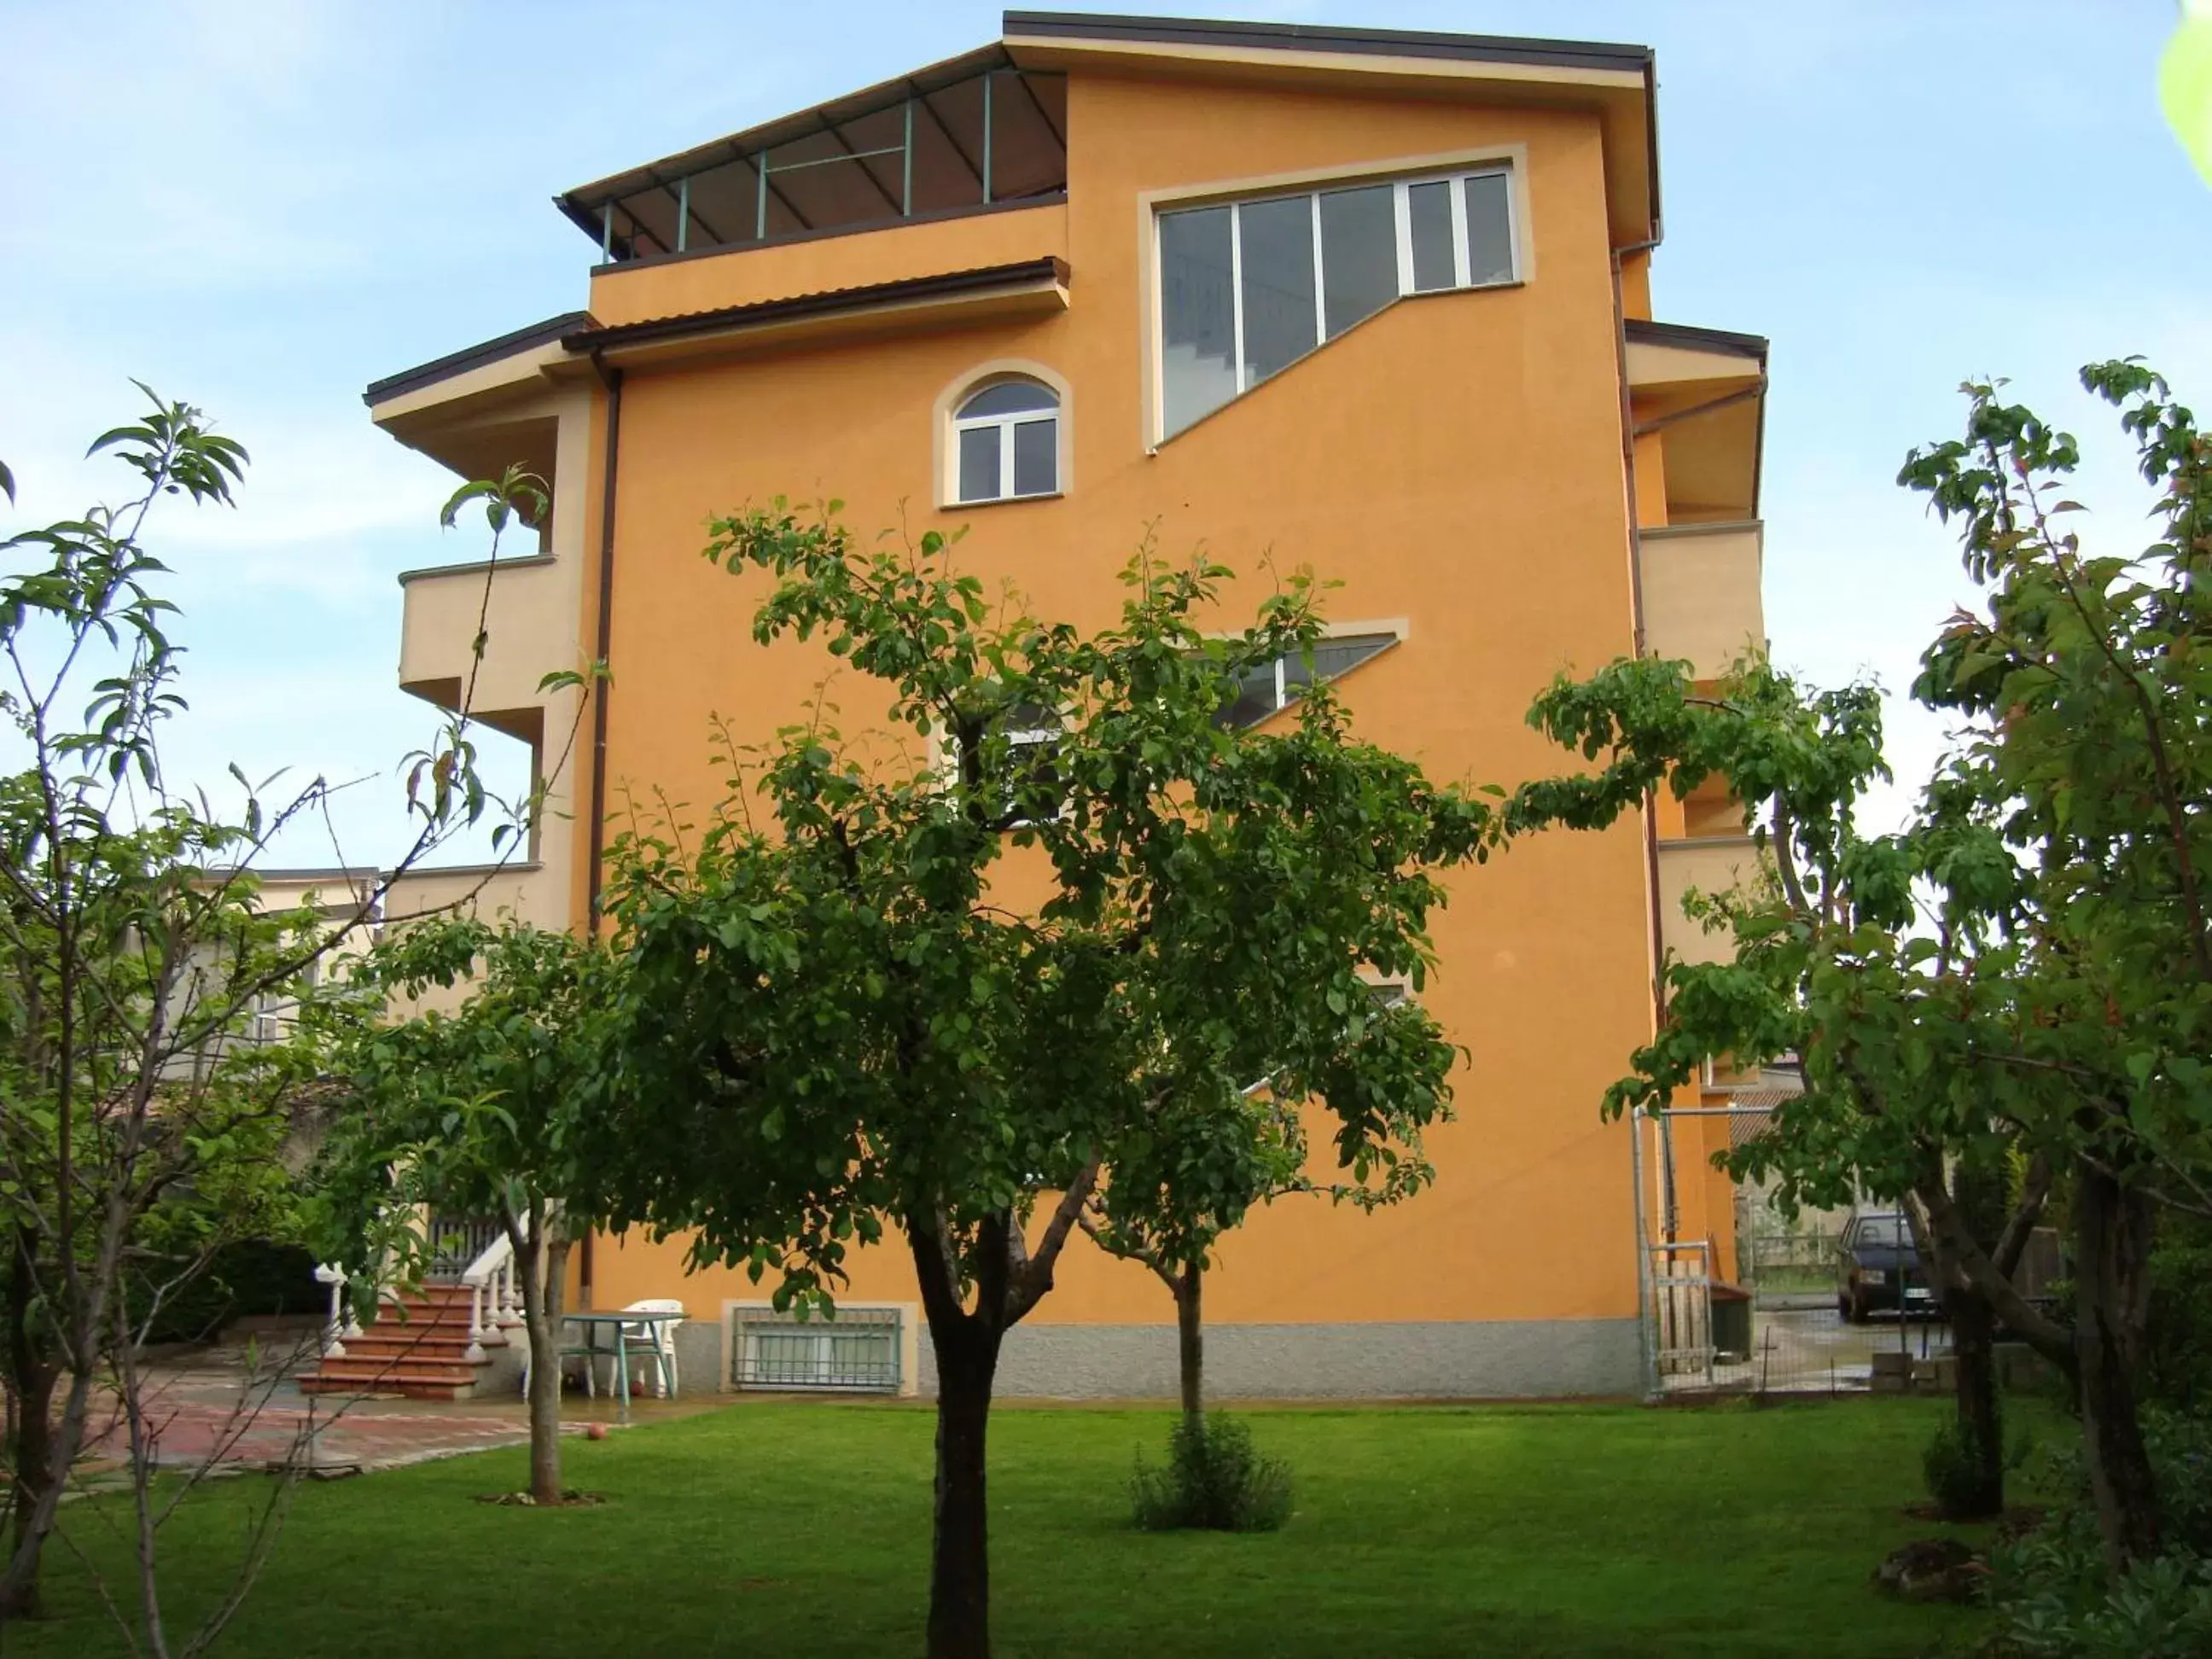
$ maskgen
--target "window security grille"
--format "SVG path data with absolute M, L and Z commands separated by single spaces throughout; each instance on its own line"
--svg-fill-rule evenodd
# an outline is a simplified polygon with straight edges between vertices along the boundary
M 832 1318 L 817 1316 L 804 1320 L 769 1309 L 733 1310 L 732 1381 L 738 1389 L 896 1393 L 901 1387 L 902 1316 L 897 1310 L 841 1309 Z

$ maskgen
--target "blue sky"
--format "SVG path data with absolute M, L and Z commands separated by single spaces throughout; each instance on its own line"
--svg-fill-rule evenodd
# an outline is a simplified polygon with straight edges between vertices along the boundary
M 373 429 L 359 399 L 366 381 L 581 303 L 593 248 L 549 205 L 554 191 L 980 45 L 999 33 L 999 9 L 979 4 L 503 4 L 0 0 L 0 155 L 15 190 L 0 224 L 0 450 L 22 485 L 15 525 L 70 514 L 123 480 L 78 459 L 86 439 L 133 409 L 132 375 L 206 407 L 255 457 L 237 512 L 177 510 L 161 531 L 185 608 L 191 702 L 173 763 L 216 782 L 233 759 L 250 772 L 362 778 L 336 814 L 345 858 L 391 857 L 404 842 L 396 767 L 435 720 L 394 688 L 402 568 L 481 556 L 481 544 L 434 524 L 451 479 Z M 1892 482 L 1906 447 L 1956 429 L 1960 380 L 1993 373 L 2091 439 L 2093 532 L 2134 546 L 2142 495 L 2072 375 L 2086 360 L 2139 351 L 2201 398 L 2212 393 L 2212 203 L 2156 117 L 2152 79 L 2173 0 L 1515 2 L 1158 7 L 1277 20 L 1642 41 L 1657 48 L 1667 237 L 1654 276 L 1661 318 L 1765 333 L 1773 342 L 1765 478 L 1768 627 L 1780 662 L 1828 683 L 1869 673 L 1901 691 L 1921 644 L 1968 590 L 1948 540 Z M 1926 763 L 1941 732 L 1903 708 L 1892 726 L 1900 769 Z M 301 863 L 332 856 L 327 839 L 283 849 Z

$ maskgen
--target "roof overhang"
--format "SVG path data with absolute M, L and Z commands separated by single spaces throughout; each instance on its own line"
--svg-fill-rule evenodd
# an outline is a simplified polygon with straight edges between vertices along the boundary
M 832 100 L 568 190 L 554 199 L 563 214 L 597 241 L 602 235 L 601 211 L 610 202 L 650 194 L 673 196 L 677 179 L 782 146 L 817 139 L 830 129 L 998 68 L 1060 73 L 1085 68 L 1149 76 L 1369 91 L 1446 100 L 1582 110 L 1596 113 L 1602 125 L 1611 233 L 1617 247 L 1657 240 L 1660 224 L 1654 53 L 1645 46 L 1423 32 L 1015 10 L 1004 14 L 1002 40 Z
M 362 393 L 374 422 L 398 441 L 466 478 L 495 476 L 509 464 L 520 464 L 548 478 L 554 475 L 558 424 L 546 394 L 563 391 L 592 371 L 562 346 L 562 338 L 596 322 L 588 312 L 570 312 L 446 356 L 372 383 Z
M 948 323 L 1064 310 L 1068 303 L 1068 266 L 1054 255 L 1029 260 L 737 306 L 616 326 L 580 329 L 562 339 L 562 349 L 619 366 L 633 366 L 676 358 L 729 354 L 901 331 L 922 321 L 934 328 Z
M 1003 46 L 1012 61 L 1024 67 L 1069 70 L 1088 67 L 1146 75 L 1382 91 L 1450 100 L 1584 110 L 1597 113 L 1603 126 L 1610 234 L 1616 247 L 1657 240 L 1661 220 L 1656 124 L 1656 59 L 1651 49 L 1642 46 L 1407 31 L 1010 10 L 1005 15 Z
M 1632 319 L 1625 322 L 1626 361 L 1634 433 L 1639 438 L 1658 435 L 1663 445 L 1669 499 L 1716 520 L 1749 519 L 1758 516 L 1769 343 L 1759 336 Z

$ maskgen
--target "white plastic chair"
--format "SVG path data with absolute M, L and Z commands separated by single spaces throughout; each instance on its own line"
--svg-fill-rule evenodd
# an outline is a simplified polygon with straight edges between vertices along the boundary
M 679 1391 L 673 1330 L 681 1319 L 625 1324 L 622 1330 L 632 1359 L 641 1366 L 640 1381 L 646 1366 L 653 1368 L 655 1397 L 672 1398 Z M 647 1298 L 628 1304 L 621 1311 L 684 1315 L 685 1309 L 680 1299 Z

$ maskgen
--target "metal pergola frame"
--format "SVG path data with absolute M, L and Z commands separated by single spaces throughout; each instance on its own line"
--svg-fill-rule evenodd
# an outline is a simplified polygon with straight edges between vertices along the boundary
M 771 124 L 773 140 L 747 145 L 744 134 L 677 158 L 683 171 L 664 176 L 660 162 L 603 183 L 605 192 L 595 204 L 578 199 L 585 191 L 569 191 L 556 200 L 568 217 L 596 234 L 603 262 L 613 263 L 622 246 L 634 257 L 641 236 L 673 254 L 690 252 L 694 223 L 719 246 L 744 246 L 709 223 L 691 206 L 692 178 L 736 163 L 749 163 L 755 173 L 751 242 L 766 241 L 771 198 L 806 232 L 817 228 L 775 183 L 776 177 L 836 164 L 854 163 L 898 219 L 914 216 L 916 110 L 933 125 L 977 185 L 983 208 L 999 202 L 994 172 L 999 82 L 1011 75 L 1036 118 L 1064 151 L 1066 137 L 1031 83 L 1033 78 L 1066 79 L 1064 71 L 1024 68 L 1001 51 L 997 61 L 963 68 L 963 72 L 928 85 L 915 76 L 890 84 L 896 95 L 842 109 L 829 104 L 799 117 Z M 980 82 L 981 110 L 981 154 L 972 156 L 930 100 L 933 95 L 971 82 Z M 895 108 L 902 115 L 899 143 L 856 150 L 842 129 Z M 673 246 L 624 202 L 657 190 L 674 197 L 677 212 Z M 844 153 L 776 162 L 775 152 L 826 134 L 840 144 Z M 871 162 L 897 156 L 900 174 L 896 192 Z M 811 116 L 815 125 L 793 127 Z

